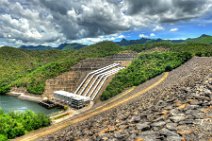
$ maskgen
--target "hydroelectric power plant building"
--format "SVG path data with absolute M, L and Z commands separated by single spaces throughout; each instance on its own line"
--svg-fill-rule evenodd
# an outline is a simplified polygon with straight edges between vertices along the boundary
M 54 97 L 56 100 L 60 100 L 59 101 L 69 105 L 74 108 L 78 108 L 76 109 L 82 108 L 88 104 L 89 104 L 90 100 L 90 98 L 88 97 L 86 97 L 75 94 L 64 91 L 55 91 L 54 93 Z
M 109 77 L 115 74 L 125 67 L 123 67 L 119 64 L 121 63 L 114 63 L 110 65 L 109 65 L 91 72 L 87 74 L 87 75 L 82 82 L 78 87 L 74 93 L 67 92 L 63 91 L 55 91 L 54 94 L 54 99 L 63 103 L 70 105 L 70 106 L 78 109 L 83 107 L 87 105 L 91 101 L 95 99 L 95 98 L 98 94 L 105 83 L 105 82 L 107 79 Z

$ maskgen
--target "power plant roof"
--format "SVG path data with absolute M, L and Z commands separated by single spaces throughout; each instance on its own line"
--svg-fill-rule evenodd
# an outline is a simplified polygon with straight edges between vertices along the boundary
M 72 93 L 64 91 L 54 91 L 54 94 L 63 96 L 71 98 L 77 100 L 89 101 L 90 99 L 90 98 L 85 96 L 79 95 Z

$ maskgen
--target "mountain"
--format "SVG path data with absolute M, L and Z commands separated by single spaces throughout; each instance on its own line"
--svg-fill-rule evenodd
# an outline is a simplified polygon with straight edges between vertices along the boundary
M 138 44 L 153 43 L 164 41 L 169 41 L 173 43 L 183 43 L 190 42 L 199 43 L 208 44 L 212 44 L 212 36 L 204 34 L 200 36 L 201 37 L 190 39 L 192 38 L 189 38 L 185 40 L 163 40 L 159 38 L 157 39 L 142 38 L 137 40 L 129 40 L 123 39 L 119 42 L 115 42 L 119 45 L 122 46 L 128 46 Z
M 72 49 L 76 50 L 80 49 L 84 47 L 86 47 L 86 45 L 84 45 L 77 43 L 62 43 L 64 44 L 60 44 L 58 47 L 54 47 L 41 45 L 36 46 L 30 45 L 26 46 L 28 45 L 24 45 L 20 46 L 21 49 L 30 50 L 41 50 L 39 51 L 44 50 L 68 50 Z
M 157 40 L 145 38 L 140 38 L 142 39 L 134 40 L 129 40 L 123 39 L 119 42 L 115 42 L 119 45 L 122 46 L 127 46 L 135 44 L 142 44 L 152 41 L 157 41 L 161 39 L 159 39 Z
M 40 45 L 36 46 L 28 45 L 30 46 L 24 45 L 20 46 L 21 49 L 30 50 L 50 50 L 55 49 L 53 47 Z
M 187 42 L 199 43 L 208 44 L 212 44 L 212 36 L 204 34 L 203 33 L 200 37 L 191 39 L 187 39 Z
M 80 49 L 84 47 L 85 47 L 87 46 L 82 44 L 76 43 L 70 43 L 72 44 L 66 43 L 64 43 L 60 45 L 56 48 L 62 50 L 76 49 L 74 50 L 76 50 Z
M 190 39 L 192 38 L 189 38 L 185 40 L 163 40 L 159 38 L 157 39 L 142 38 L 137 40 L 129 40 L 123 39 L 119 42 L 114 42 L 117 44 L 121 46 L 128 46 L 137 44 L 154 43 L 160 42 L 163 41 L 169 41 L 173 43 L 183 43 L 190 42 L 199 43 L 208 44 L 212 44 L 212 36 L 204 34 L 200 36 L 201 37 Z M 87 46 L 82 44 L 76 43 L 65 43 L 61 44 L 57 47 L 45 46 L 41 45 L 35 46 L 28 46 L 24 45 L 20 47 L 21 49 L 32 50 L 77 50 L 85 47 Z

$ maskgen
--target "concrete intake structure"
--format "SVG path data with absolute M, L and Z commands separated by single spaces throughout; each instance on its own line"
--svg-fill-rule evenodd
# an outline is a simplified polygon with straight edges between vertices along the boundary
M 91 72 L 87 74 L 87 75 L 80 85 L 79 86 L 74 93 L 71 93 L 63 91 L 55 91 L 54 94 L 54 98 L 58 101 L 64 102 L 65 103 L 73 107 L 80 108 L 84 107 L 87 103 L 88 101 L 93 100 L 94 100 L 103 86 L 108 77 L 109 77 L 115 74 L 124 68 L 118 63 L 114 63 L 112 64 L 107 66 Z
M 120 66 L 120 64 L 119 63 L 115 63 L 110 65 L 94 71 L 89 73 L 85 78 L 81 84 L 80 85 L 75 92 L 76 94 L 88 97 L 92 100 L 94 100 L 94 99 L 102 87 L 104 83 L 108 77 L 113 75 L 125 67 Z

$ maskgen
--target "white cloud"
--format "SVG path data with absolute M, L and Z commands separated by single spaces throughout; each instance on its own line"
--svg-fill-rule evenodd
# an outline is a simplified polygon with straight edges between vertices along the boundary
M 156 36 L 153 32 L 152 34 L 151 32 L 150 37 L 155 37 Z
M 152 31 L 160 31 L 165 30 L 163 29 L 165 28 L 160 25 L 156 25 L 153 29 Z
M 139 34 L 139 37 L 142 38 L 148 38 L 150 36 L 143 34 Z
M 61 0 L 57 1 L 47 0 L 4 0 L 0 0 L 0 37 L 12 44 L 57 44 L 68 41 L 77 40 L 84 40 L 81 38 L 87 38 L 89 42 L 94 42 L 105 39 L 111 40 L 124 37 L 124 35 L 111 36 L 107 38 L 105 36 L 119 33 L 126 31 L 153 27 L 152 32 L 164 30 L 163 23 L 177 22 L 177 21 L 199 17 L 211 11 L 212 4 L 212 0 L 141 0 L 77 0 Z M 143 37 L 149 37 L 146 35 L 140 35 Z
M 76 43 L 77 42 L 78 43 L 90 45 L 91 44 L 97 43 L 103 41 L 113 41 L 117 39 L 125 38 L 125 36 L 121 34 L 122 35 L 116 34 L 111 34 L 111 35 L 97 36 L 99 37 L 91 38 L 84 38 L 70 41 L 72 42 L 70 43 Z
M 179 30 L 178 28 L 172 28 L 171 27 L 170 32 L 175 32 Z
M 116 38 L 122 39 L 120 38 L 125 38 L 127 37 L 123 35 L 120 35 Z

